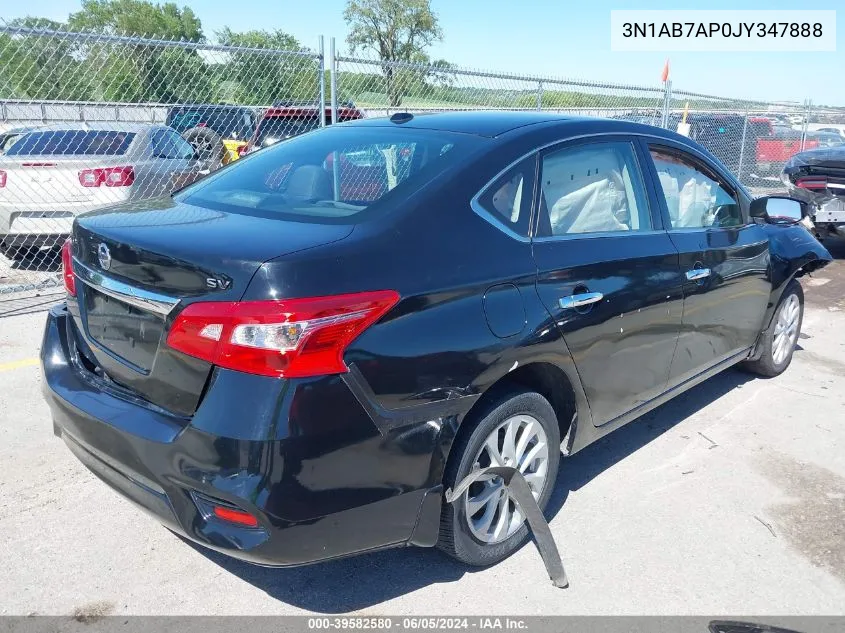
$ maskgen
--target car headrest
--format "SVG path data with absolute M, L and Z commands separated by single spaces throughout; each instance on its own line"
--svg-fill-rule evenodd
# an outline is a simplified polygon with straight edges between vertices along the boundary
M 320 200 L 329 200 L 333 198 L 333 193 L 330 175 L 325 169 L 316 165 L 303 165 L 296 169 L 290 176 L 285 193 L 287 198 L 292 201 L 313 202 Z

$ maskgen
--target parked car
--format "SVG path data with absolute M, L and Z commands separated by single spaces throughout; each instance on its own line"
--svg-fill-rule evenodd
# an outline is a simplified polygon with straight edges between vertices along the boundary
M 772 123 L 765 117 L 750 117 L 746 124 L 745 115 L 717 113 L 690 113 L 685 120 L 690 126 L 689 137 L 699 143 L 718 158 L 734 173 L 744 178 L 754 171 L 758 138 L 770 136 Z M 677 129 L 677 124 L 683 120 L 680 114 L 673 114 L 670 118 L 671 129 Z M 745 143 L 743 144 L 743 134 L 745 134 Z
M 287 101 L 277 101 L 272 108 L 268 108 L 264 113 L 255 133 L 241 153 L 252 152 L 321 127 L 319 110 L 314 103 Z M 351 102 L 338 106 L 337 121 L 341 122 L 361 119 L 365 115 Z M 323 110 L 324 125 L 329 126 L 332 121 L 331 107 L 327 106 Z
M 818 132 L 822 132 L 839 136 L 842 141 L 845 142 L 845 130 L 841 127 L 821 127 L 813 131 Z
M 776 195 L 754 200 L 716 158 L 695 142 L 667 130 L 615 120 L 569 118 L 542 112 L 466 112 L 368 119 L 304 134 L 251 155 L 169 197 L 96 211 L 77 218 L 63 254 L 67 301 L 49 312 L 41 352 L 45 391 L 57 433 L 77 457 L 109 485 L 197 544 L 270 567 L 303 564 L 387 547 L 435 545 L 470 566 L 493 564 L 516 550 L 528 537 L 524 516 L 500 478 L 485 474 L 450 505 L 443 496 L 476 469 L 501 464 L 519 469 L 543 509 L 551 495 L 561 459 L 738 362 L 761 375 L 774 376 L 787 369 L 802 325 L 803 294 L 796 278 L 827 265 L 831 254 L 798 223 L 803 203 Z M 94 529 L 109 529 L 110 516 L 101 513 Z
M 255 108 L 243 106 L 207 104 L 173 106 L 169 109 L 166 120 L 167 125 L 179 132 L 192 146 L 200 159 L 208 161 L 212 168 L 237 160 L 255 131 L 258 118 Z
M 161 125 L 110 123 L 48 125 L 27 133 L 14 143 L 0 158 L 0 252 L 8 258 L 23 259 L 33 250 L 46 246 L 60 246 L 69 233 L 74 218 L 81 213 L 125 201 L 151 198 L 174 190 L 176 180 L 195 176 L 197 168 L 193 150 L 173 129 Z
M 775 176 L 779 174 L 788 160 L 796 154 L 802 151 L 802 132 L 783 125 L 773 125 L 773 135 L 758 139 L 756 154 L 756 175 L 763 176 Z M 803 149 L 813 149 L 819 147 L 820 143 L 819 139 L 806 136 L 803 142 Z
M 805 146 L 810 142 L 815 141 L 817 142 L 816 147 L 821 148 L 830 147 L 834 147 L 845 143 L 845 138 L 836 133 L 826 132 L 819 130 L 814 131 L 808 131 L 806 135 Z
M 4 154 L 11 146 L 25 134 L 38 129 L 39 128 L 30 126 L 24 127 L 12 128 L 1 133 L 0 134 L 0 155 Z
M 817 149 L 796 154 L 786 164 L 780 177 L 792 196 L 809 204 L 811 216 L 817 234 L 820 238 L 833 237 L 845 238 L 845 145 L 839 145 L 834 147 Z

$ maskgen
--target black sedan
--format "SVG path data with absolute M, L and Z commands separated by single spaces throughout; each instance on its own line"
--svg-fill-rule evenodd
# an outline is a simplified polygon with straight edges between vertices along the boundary
M 797 278 L 830 262 L 830 254 L 801 224 L 803 203 L 778 196 L 753 200 L 722 164 L 693 141 L 666 130 L 622 121 L 565 118 L 543 113 L 460 113 L 365 120 L 319 130 L 247 157 L 164 199 L 126 204 L 78 217 L 63 252 L 67 302 L 49 314 L 42 349 L 44 388 L 57 433 L 80 460 L 109 485 L 191 540 L 247 561 L 274 566 L 297 565 L 393 546 L 435 546 L 471 565 L 494 564 L 518 548 L 528 537 L 523 512 L 499 477 L 481 477 L 450 505 L 443 494 L 479 466 L 511 465 L 522 473 L 542 508 L 551 495 L 560 460 L 716 373 L 738 364 L 770 377 L 788 367 L 801 326 L 804 299 Z

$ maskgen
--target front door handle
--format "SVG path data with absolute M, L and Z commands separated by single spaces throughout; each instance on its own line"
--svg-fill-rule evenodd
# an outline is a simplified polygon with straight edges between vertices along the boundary
M 690 270 L 686 272 L 686 278 L 691 281 L 703 279 L 710 276 L 711 272 L 710 268 L 695 268 L 697 269 Z
M 575 294 L 565 297 L 559 299 L 559 304 L 561 308 L 566 309 L 579 307 L 592 304 L 601 301 L 603 298 L 603 294 L 599 292 L 590 292 L 586 293 Z

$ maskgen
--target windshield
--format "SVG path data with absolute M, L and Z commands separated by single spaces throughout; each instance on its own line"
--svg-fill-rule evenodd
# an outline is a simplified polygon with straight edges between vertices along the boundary
M 108 156 L 125 154 L 135 136 L 135 133 L 115 131 L 57 130 L 29 133 L 12 145 L 6 152 L 7 156 L 26 155 L 93 155 Z
M 248 111 L 235 108 L 180 108 L 171 111 L 168 117 L 167 124 L 181 134 L 194 127 L 207 127 L 225 138 L 246 139 L 251 135 L 250 122 L 251 118 Z
M 257 147 L 266 147 L 286 138 L 292 137 L 315 129 L 319 127 L 319 119 L 316 117 L 301 118 L 279 117 L 272 117 L 263 119 L 258 129 L 257 142 Z
M 360 127 L 346 129 L 332 127 L 290 140 L 252 155 L 209 177 L 190 186 L 178 194 L 177 199 L 196 205 L 224 211 L 279 215 L 291 219 L 318 219 L 322 221 L 357 222 L 364 211 L 385 199 L 408 196 L 430 178 L 465 159 L 484 140 L 470 135 L 390 127 Z

